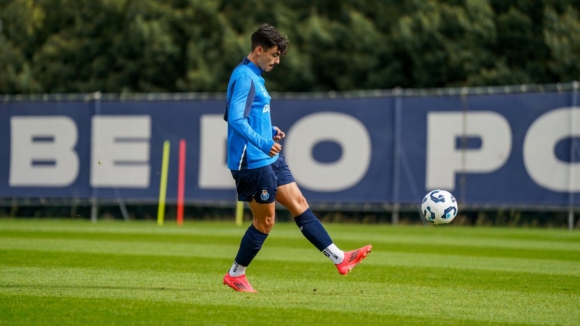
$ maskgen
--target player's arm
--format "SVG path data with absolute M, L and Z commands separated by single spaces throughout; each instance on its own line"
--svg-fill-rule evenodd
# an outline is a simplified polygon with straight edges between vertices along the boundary
M 228 116 L 228 122 L 232 127 L 236 133 L 246 140 L 262 150 L 265 154 L 272 155 L 271 150 L 275 143 L 274 139 L 266 139 L 254 131 L 249 124 L 247 118 L 251 109 L 252 103 L 253 82 L 249 76 L 241 75 L 236 81 L 231 95 Z

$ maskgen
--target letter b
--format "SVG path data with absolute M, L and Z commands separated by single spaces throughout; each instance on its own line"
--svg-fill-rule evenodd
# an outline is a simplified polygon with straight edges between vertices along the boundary
M 9 182 L 10 187 L 67 187 L 76 180 L 79 170 L 79 161 L 78 156 L 74 149 L 78 137 L 76 124 L 71 118 L 63 116 L 29 117 L 13 116 L 11 120 L 11 152 Z

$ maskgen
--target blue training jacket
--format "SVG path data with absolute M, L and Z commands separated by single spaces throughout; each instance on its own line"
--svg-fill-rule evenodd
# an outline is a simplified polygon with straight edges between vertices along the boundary
M 275 162 L 278 156 L 271 157 L 267 154 L 275 143 L 273 139 L 275 132 L 271 122 L 270 109 L 270 97 L 264 85 L 265 81 L 261 76 L 262 70 L 245 57 L 244 59 L 233 71 L 228 84 L 226 108 L 224 118 L 228 123 L 227 155 L 228 169 L 233 170 L 241 170 L 259 168 Z

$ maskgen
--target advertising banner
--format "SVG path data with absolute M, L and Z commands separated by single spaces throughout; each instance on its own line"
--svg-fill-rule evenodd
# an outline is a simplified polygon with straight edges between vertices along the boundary
M 312 203 L 371 204 L 416 203 L 431 189 L 450 190 L 463 204 L 499 206 L 566 206 L 578 202 L 577 194 L 580 190 L 580 109 L 575 102 L 576 92 L 561 92 L 472 95 L 276 98 L 271 101 L 272 122 L 288 135 L 282 142 L 284 154 L 294 176 L 306 198 Z M 123 199 L 133 201 L 154 202 L 158 199 L 163 171 L 164 144 L 168 142 L 167 187 L 167 203 L 176 202 L 180 177 L 183 181 L 185 201 L 191 203 L 211 203 L 235 200 L 235 185 L 226 164 L 226 123 L 223 119 L 224 99 L 200 99 L 193 100 L 0 101 L 0 198 Z M 179 173 L 179 162 L 184 164 L 184 174 Z

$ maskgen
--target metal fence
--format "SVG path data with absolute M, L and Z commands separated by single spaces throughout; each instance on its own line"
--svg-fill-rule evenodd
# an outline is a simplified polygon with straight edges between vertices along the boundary
M 402 89 L 315 93 L 271 93 L 273 123 L 288 131 L 283 150 L 297 181 L 312 205 L 320 209 L 393 211 L 395 220 L 400 210 L 414 210 L 425 192 L 434 188 L 448 189 L 454 193 L 464 208 L 475 209 L 509 208 L 568 211 L 572 221 L 580 187 L 580 171 L 576 171 L 579 159 L 580 116 L 577 97 L 579 82 L 561 84 L 429 89 Z M 233 182 L 225 164 L 225 123 L 223 119 L 224 93 L 111 94 L 96 92 L 87 94 L 0 95 L 0 205 L 26 204 L 107 203 L 155 203 L 160 197 L 163 143 L 171 143 L 166 194 L 169 204 L 178 201 L 177 184 L 181 178 L 185 185 L 185 202 L 192 205 L 234 206 L 235 193 Z M 187 162 L 186 171 L 181 176 L 176 165 L 181 158 Z M 181 153 L 177 148 L 182 141 L 187 144 Z

